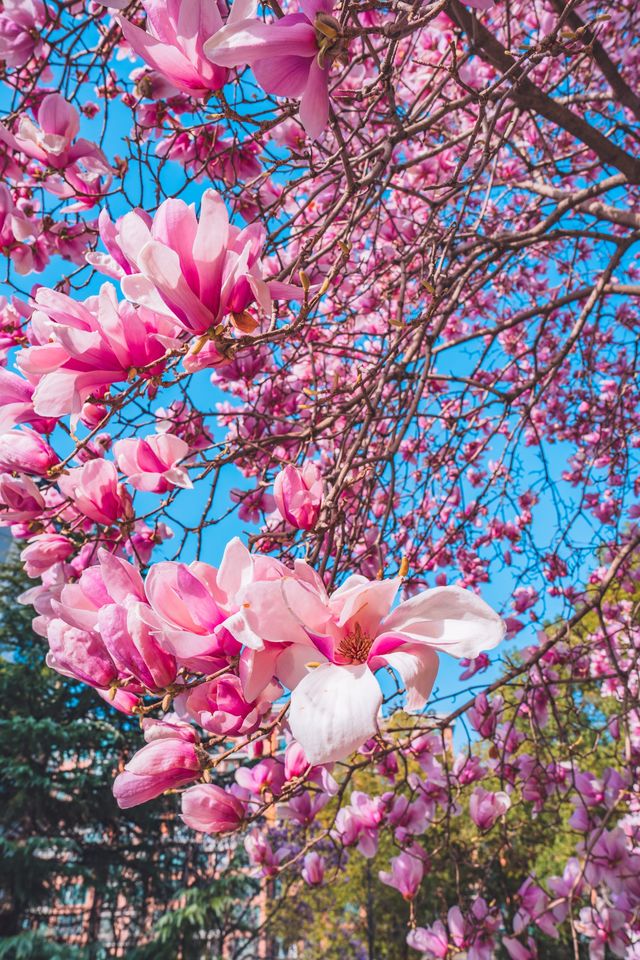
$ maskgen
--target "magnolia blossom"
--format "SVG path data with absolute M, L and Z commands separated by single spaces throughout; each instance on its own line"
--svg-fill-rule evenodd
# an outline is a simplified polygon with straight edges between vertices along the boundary
M 250 65 L 258 82 L 266 93 L 300 99 L 300 119 L 309 137 L 316 139 L 329 121 L 329 97 L 328 86 L 331 64 L 346 57 L 347 46 L 339 23 L 332 14 L 334 4 L 329 0 L 301 0 L 299 12 L 286 15 L 269 24 L 254 18 L 236 19 L 220 30 L 205 43 L 204 50 L 212 62 L 225 67 Z
M 122 29 L 125 39 L 139 56 L 177 88 L 193 96 L 203 97 L 223 87 L 227 80 L 228 70 L 223 67 L 213 65 L 204 53 L 204 42 L 224 26 L 219 4 L 210 0 L 143 0 L 142 5 L 147 15 L 146 32 L 120 16 L 115 17 Z M 228 21 L 232 23 L 255 12 L 255 0 L 235 0 Z
M 426 857 L 424 851 L 415 843 L 409 850 L 404 851 L 391 859 L 391 872 L 379 871 L 379 878 L 383 883 L 397 889 L 406 900 L 414 900 L 424 876 L 426 867 Z
M 151 720 L 143 720 L 143 727 L 147 745 L 137 752 L 114 781 L 113 792 L 119 806 L 124 809 L 143 803 L 162 794 L 165 790 L 182 786 L 199 778 L 201 769 L 201 762 L 195 729 L 186 724 Z
M 143 439 L 128 438 L 115 442 L 113 449 L 114 455 L 119 468 L 127 477 L 128 482 L 137 490 L 155 493 L 164 493 L 175 487 L 191 488 L 193 486 L 187 470 L 178 464 L 190 453 L 189 445 L 184 441 L 170 432 L 149 436 Z
M 59 457 L 48 443 L 36 431 L 24 426 L 20 429 L 0 435 L 0 470 L 12 471 L 23 470 L 29 473 L 44 476 L 54 466 L 59 463 Z
M 111 462 L 99 459 L 89 461 L 80 467 L 71 470 L 59 478 L 58 485 L 62 493 L 69 498 L 80 514 L 99 524 L 109 525 L 131 516 L 131 503 L 129 494 L 118 481 L 115 465 Z
M 60 93 L 49 93 L 42 100 L 36 111 L 36 123 L 25 115 L 21 116 L 16 133 L 12 134 L 4 125 L 0 124 L 0 139 L 9 147 L 39 161 L 56 171 L 64 171 L 64 176 L 49 176 L 42 181 L 48 191 L 61 198 L 73 197 L 77 194 L 83 196 L 89 208 L 95 203 L 96 197 L 107 190 L 112 178 L 112 170 L 102 150 L 95 144 L 83 138 L 76 139 L 80 129 L 80 119 L 77 111 Z
M 74 547 L 67 537 L 60 534 L 46 533 L 33 538 L 22 552 L 20 556 L 23 562 L 25 571 L 30 578 L 40 576 L 54 564 L 69 557 L 74 551 Z
M 33 241 L 36 230 L 34 226 L 15 204 L 11 193 L 6 185 L 0 183 L 0 246 L 8 253 L 15 268 L 19 274 L 27 274 L 33 269 L 34 261 L 32 249 L 26 241 Z M 1 124 L 0 129 L 4 129 Z
M 240 678 L 230 674 L 195 687 L 187 696 L 185 702 L 185 711 L 205 729 L 216 734 L 245 735 L 256 729 L 264 716 L 270 710 L 272 702 L 283 692 L 279 686 L 274 684 L 261 693 L 259 701 L 247 701 L 242 695 Z
M 442 921 L 438 920 L 431 927 L 427 928 L 418 927 L 410 931 L 407 937 L 408 945 L 421 952 L 431 960 L 445 960 L 449 953 L 449 940 L 447 930 Z
M 55 420 L 48 420 L 37 415 L 34 410 L 33 401 L 34 386 L 18 374 L 0 367 L 0 396 L 2 396 L 2 404 L 0 408 L 0 431 L 4 432 L 14 426 L 26 422 L 30 423 L 37 429 L 48 433 L 55 424 Z
M 297 562 L 293 571 L 272 561 L 263 571 L 265 579 L 256 580 L 252 558 L 237 544 L 228 548 L 236 554 L 237 578 L 247 580 L 240 611 L 224 625 L 251 650 L 240 667 L 245 683 L 253 687 L 257 675 L 267 680 L 273 674 L 292 691 L 289 721 L 294 736 L 313 765 L 343 759 L 375 733 L 383 695 L 374 673 L 381 667 L 389 665 L 400 674 L 407 692 L 407 710 L 420 710 L 428 700 L 438 669 L 438 650 L 459 657 L 474 657 L 483 649 L 493 648 L 504 636 L 504 624 L 498 615 L 475 594 L 457 587 L 441 587 L 422 592 L 391 610 L 401 579 L 370 581 L 360 575 L 351 576 L 329 597 L 320 577 L 305 563 Z
M 30 521 L 40 517 L 46 504 L 38 487 L 31 478 L 21 474 L 14 476 L 5 473 L 0 475 L 0 526 L 18 522 Z
M 43 47 L 40 32 L 46 17 L 46 8 L 42 0 L 3 0 L 3 7 L 0 13 L 0 60 L 4 60 L 8 67 L 23 67 L 32 56 L 40 54 Z
M 89 155 L 98 156 L 107 164 L 104 154 L 93 143 L 81 139 L 73 143 L 80 129 L 80 121 L 78 111 L 59 93 L 49 93 L 42 100 L 36 112 L 36 123 L 27 116 L 22 116 L 15 136 L 9 135 L 4 127 L 0 127 L 0 138 L 29 156 L 42 162 L 55 169 L 64 169 L 81 157 L 85 157 Z
M 214 784 L 199 784 L 185 790 L 182 795 L 182 819 L 190 828 L 206 833 L 226 833 L 234 831 L 240 826 L 245 817 L 245 808 L 243 802 L 229 792 Z
M 302 876 L 306 883 L 311 886 L 321 886 L 324 881 L 324 876 L 325 866 L 323 857 L 316 851 L 311 851 L 305 855 L 302 872 Z
M 177 669 L 176 659 L 161 646 L 149 621 L 141 576 L 134 566 L 104 550 L 99 550 L 99 563 L 85 568 L 77 582 L 67 583 L 62 587 L 59 598 L 51 598 L 51 608 L 56 617 L 70 627 L 99 636 L 101 643 L 118 673 L 118 678 L 129 683 L 133 680 L 150 690 L 162 690 L 175 680 Z
M 322 502 L 323 486 L 320 469 L 316 464 L 309 462 L 300 469 L 292 465 L 287 465 L 276 477 L 274 484 L 274 497 L 278 510 L 284 519 L 293 527 L 309 531 L 314 528 L 318 518 Z
M 469 811 L 472 819 L 481 830 L 489 830 L 494 824 L 511 806 L 511 801 L 508 795 L 502 791 L 493 793 L 480 787 L 476 787 L 469 801 Z
M 195 562 L 189 565 L 171 562 L 163 562 L 152 565 L 145 582 L 146 598 L 156 618 L 164 647 L 183 662 L 188 662 L 193 658 L 217 655 L 230 649 L 225 644 L 226 636 L 219 630 L 225 619 L 226 613 L 225 609 L 226 595 L 219 586 L 217 572 L 213 567 L 201 562 Z M 231 652 L 238 653 L 240 645 L 231 638 Z
M 48 666 L 65 676 L 71 677 L 96 688 L 108 689 L 118 678 L 118 671 L 109 654 L 103 641 L 97 633 L 71 626 L 60 619 L 56 618 L 49 622 L 47 632 L 49 651 L 46 660 Z
M 178 321 L 185 330 L 200 334 L 210 332 L 227 317 L 242 331 L 252 331 L 258 323 L 246 312 L 256 301 L 265 314 L 270 315 L 273 299 L 296 299 L 302 294 L 298 287 L 264 279 L 260 257 L 266 234 L 262 225 L 252 224 L 242 229 L 230 223 L 225 203 L 218 192 L 210 188 L 202 195 L 199 219 L 193 206 L 178 199 L 168 199 L 160 205 L 152 220 L 140 210 L 133 210 L 113 224 L 105 214 L 100 218 L 100 233 L 111 259 L 92 256 L 92 262 L 101 269 L 121 277 L 122 290 L 128 299 Z
M 113 286 L 104 283 L 98 295 L 80 303 L 61 293 L 41 287 L 34 297 L 36 308 L 32 316 L 31 345 L 18 353 L 17 364 L 27 379 L 33 383 L 33 409 L 41 416 L 61 416 L 69 413 L 80 414 L 84 403 L 114 383 L 125 380 L 133 373 L 150 377 L 160 372 L 167 348 L 174 344 L 175 322 L 143 308 L 137 310 L 129 303 L 118 303 Z M 31 419 L 25 410 L 21 419 Z

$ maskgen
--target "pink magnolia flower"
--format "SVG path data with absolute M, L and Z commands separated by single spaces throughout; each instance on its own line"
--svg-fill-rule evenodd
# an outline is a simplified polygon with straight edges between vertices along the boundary
M 112 603 L 102 607 L 98 612 L 98 629 L 111 658 L 121 674 L 132 677 L 151 690 L 162 690 L 175 681 L 177 672 L 177 666 L 175 658 L 163 649 L 156 636 L 153 626 L 148 623 L 144 615 L 144 604 L 129 599 L 123 604 Z
M 55 424 L 55 420 L 47 419 L 40 417 L 35 413 L 33 405 L 33 397 L 34 387 L 24 377 L 0 367 L 0 396 L 2 396 L 2 404 L 0 408 L 0 431 L 4 432 L 14 426 L 26 422 L 30 423 L 37 430 L 48 434 Z
M 258 866 L 262 868 L 262 873 L 267 876 L 272 875 L 276 872 L 279 860 L 278 854 L 274 852 L 269 842 L 256 827 L 244 838 L 244 846 L 249 858 L 250 863 L 254 866 Z
M 47 14 L 45 4 L 39 0 L 4 0 L 2 12 L 0 14 L 0 60 L 4 60 L 8 67 L 23 67 L 34 55 L 41 53 L 43 45 L 40 34 Z
M 529 936 L 527 945 L 514 938 L 510 937 L 503 937 L 501 941 L 503 946 L 506 950 L 511 960 L 537 960 L 538 954 L 534 939 Z
M 579 920 L 575 925 L 578 931 L 590 940 L 589 949 L 589 960 L 604 960 L 608 953 L 615 957 L 622 958 L 626 957 L 629 938 L 625 928 L 626 922 L 624 912 L 601 904 L 597 907 L 585 907 L 580 910 Z
M 129 483 L 137 490 L 155 493 L 164 493 L 175 487 L 191 488 L 193 486 L 187 470 L 178 464 L 191 452 L 186 442 L 173 434 L 163 433 L 149 436 L 143 439 L 129 438 L 117 441 L 112 449 L 120 472 L 126 475 Z
M 143 803 L 160 795 L 166 790 L 182 786 L 198 778 L 202 769 L 195 730 L 187 724 L 144 720 L 143 725 L 147 745 L 137 752 L 114 781 L 113 792 L 119 806 L 124 809 Z
M 263 717 L 269 710 L 273 701 L 283 692 L 277 683 L 272 685 L 264 690 L 257 701 L 247 701 L 242 694 L 242 686 L 239 677 L 230 674 L 196 686 L 186 697 L 185 711 L 205 729 L 216 734 L 243 735 L 250 733 L 258 727 Z
M 60 491 L 71 500 L 73 505 L 80 514 L 99 524 L 110 525 L 131 516 L 132 508 L 129 495 L 118 481 L 115 464 L 101 459 L 95 459 L 87 462 L 80 467 L 71 469 L 67 474 L 60 476 L 58 483 Z
M 219 588 L 216 569 L 207 564 L 197 561 L 189 565 L 172 562 L 162 562 L 152 565 L 145 582 L 145 592 L 149 603 L 160 622 L 163 647 L 182 660 L 213 654 L 220 654 L 225 648 L 215 632 L 225 619 L 224 605 L 227 595 Z M 239 648 L 239 644 L 235 643 L 235 653 Z
M 253 330 L 257 323 L 245 312 L 256 300 L 266 316 L 271 314 L 272 299 L 297 299 L 302 291 L 293 285 L 264 280 L 260 257 L 266 236 L 262 225 L 253 224 L 241 229 L 230 223 L 224 200 L 217 191 L 210 189 L 203 193 L 199 220 L 193 206 L 177 199 L 168 199 L 160 205 L 152 221 L 140 211 L 132 211 L 113 224 L 103 217 L 100 224 L 101 234 L 113 260 L 107 263 L 108 270 L 122 270 L 121 287 L 127 299 L 179 321 L 183 328 L 193 333 L 202 334 L 211 331 L 228 316 L 240 330 Z
M 409 946 L 424 953 L 431 960 L 445 960 L 449 953 L 449 940 L 446 928 L 441 921 L 437 920 L 432 926 L 426 928 L 418 927 L 410 931 L 407 937 L 407 942 Z
M 30 157 L 36 159 L 55 169 L 64 169 L 80 157 L 90 154 L 99 154 L 106 161 L 103 154 L 94 144 L 82 139 L 72 144 L 80 129 L 80 119 L 77 111 L 60 93 L 49 93 L 42 100 L 36 112 L 36 124 L 24 114 L 20 119 L 18 129 L 14 137 L 8 135 L 14 142 L 7 144 L 15 147 Z M 0 138 L 8 142 L 6 127 L 0 128 Z
M 309 137 L 316 139 L 329 121 L 329 100 L 328 83 L 331 64 L 346 57 L 347 46 L 338 21 L 332 16 L 333 4 L 330 0 L 301 0 L 299 13 L 287 14 L 271 23 L 249 18 L 230 23 L 208 40 L 204 47 L 206 55 L 216 64 L 227 67 L 250 65 L 258 82 L 266 93 L 300 100 L 300 119 Z
M 27 274 L 34 268 L 34 260 L 32 248 L 25 241 L 34 240 L 36 231 L 34 226 L 15 204 L 10 191 L 6 185 L 0 183 L 0 245 L 9 256 L 17 272 L 22 275 Z M 4 129 L 0 123 L 0 130 Z
M 125 548 L 128 554 L 144 565 L 148 563 L 157 544 L 173 537 L 173 531 L 164 522 L 154 522 L 153 528 L 141 520 L 137 520 L 134 525 L 125 544 Z
M 56 615 L 72 626 L 82 629 L 97 630 L 100 611 L 110 604 L 122 606 L 131 601 L 145 600 L 141 575 L 133 565 L 102 548 L 98 553 L 99 562 L 84 569 L 76 582 L 65 583 L 60 592 L 59 600 L 53 600 L 53 609 Z
M 65 676 L 71 677 L 91 686 L 107 689 L 118 677 L 118 671 L 109 655 L 103 642 L 97 633 L 72 627 L 60 619 L 55 618 L 49 623 L 47 633 L 49 644 L 49 651 L 46 660 L 48 666 Z
M 235 831 L 242 823 L 245 817 L 245 807 L 241 800 L 219 786 L 212 784 L 199 784 L 185 790 L 182 796 L 182 819 L 190 828 L 206 833 L 227 833 Z
M 426 867 L 424 851 L 415 844 L 410 850 L 404 851 L 397 856 L 391 859 L 391 872 L 379 871 L 379 878 L 381 882 L 397 889 L 406 900 L 413 900 L 417 894 L 424 877 Z
M 339 809 L 336 817 L 333 835 L 346 847 L 356 845 L 360 853 L 367 858 L 375 856 L 378 846 L 378 832 L 383 822 L 385 814 L 383 798 L 372 798 L 360 791 L 353 791 L 350 805 Z
M 51 468 L 60 462 L 58 456 L 49 444 L 35 431 L 27 427 L 0 434 L 0 470 L 13 471 L 23 471 L 41 476 L 45 476 Z
M 321 886 L 324 881 L 324 876 L 325 866 L 323 857 L 316 851 L 312 851 L 305 855 L 303 868 L 301 872 L 303 878 L 308 885 L 313 886 Z
M 410 836 L 417 836 L 423 834 L 426 830 L 430 819 L 428 805 L 425 799 L 421 797 L 414 801 L 410 801 L 406 796 L 398 794 L 393 797 L 389 811 L 388 820 L 396 828 L 395 833 L 396 839 L 400 841 Z
M 252 767 L 241 767 L 236 770 L 235 777 L 238 786 L 250 796 L 261 797 L 267 791 L 273 795 L 279 795 L 284 784 L 284 769 L 282 764 L 271 757 L 267 757 Z
M 310 530 L 315 527 L 322 503 L 323 487 L 320 469 L 315 463 L 308 462 L 301 469 L 289 464 L 276 476 L 274 483 L 274 497 L 278 511 L 291 526 L 299 529 Z
M 499 616 L 475 594 L 457 587 L 432 588 L 409 599 L 390 611 L 401 580 L 372 581 L 355 574 L 329 597 L 320 577 L 305 563 L 297 562 L 295 568 L 264 582 L 253 582 L 246 590 L 236 618 L 227 621 L 226 626 L 239 641 L 264 651 L 261 657 L 254 656 L 255 665 L 245 665 L 248 680 L 258 663 L 264 677 L 272 673 L 291 691 L 290 724 L 293 736 L 300 743 L 312 765 L 343 759 L 375 733 L 382 692 L 373 674 L 387 664 L 399 673 L 406 687 L 408 710 L 421 710 L 428 698 L 438 670 L 438 649 L 456 656 L 475 657 L 481 649 L 494 647 L 504 637 L 504 626 Z M 246 564 L 248 556 L 236 558 L 239 568 Z
M 86 400 L 111 384 L 126 380 L 132 371 L 143 377 L 152 377 L 159 373 L 168 348 L 174 343 L 175 323 L 144 308 L 136 310 L 130 303 L 118 303 L 113 286 L 104 283 L 97 297 L 90 297 L 83 304 L 51 289 L 40 288 L 34 297 L 36 309 L 33 313 L 30 330 L 32 346 L 20 351 L 17 358 L 18 366 L 28 379 L 36 384 L 33 396 L 33 407 L 38 415 L 59 417 L 69 413 L 80 414 Z
M 38 519 L 42 514 L 45 507 L 45 502 L 38 487 L 31 478 L 21 474 L 15 477 L 9 474 L 0 474 L 0 527 L 8 524 L 28 521 Z
M 475 824 L 482 830 L 489 830 L 494 824 L 511 806 L 511 801 L 507 793 L 486 791 L 481 787 L 476 787 L 469 801 L 469 809 L 470 815 Z
M 27 576 L 34 578 L 40 576 L 54 564 L 68 558 L 75 550 L 74 546 L 69 539 L 61 534 L 51 533 L 46 533 L 33 538 L 22 552 L 20 556 Z
M 197 97 L 205 97 L 211 92 L 222 88 L 227 81 L 228 69 L 213 65 L 204 52 L 204 42 L 224 26 L 219 3 L 208 0 L 142 0 L 147 16 L 147 32 L 135 26 L 123 17 L 116 16 L 125 38 L 135 52 L 148 64 L 180 90 Z M 254 0 L 235 0 L 228 18 L 230 23 L 240 18 L 251 15 L 255 8 Z
M 112 170 L 102 150 L 95 144 L 83 138 L 75 139 L 80 130 L 80 119 L 77 111 L 60 93 L 49 93 L 42 100 L 36 112 L 36 124 L 26 115 L 21 116 L 16 134 L 10 133 L 4 125 L 0 124 L 0 139 L 9 147 L 39 161 L 55 171 L 64 171 L 64 176 L 50 176 L 44 179 L 43 184 L 48 191 L 61 198 L 68 198 L 79 194 L 82 198 L 78 206 L 89 208 L 94 204 L 98 196 L 106 192 L 112 178 Z
M 293 741 L 286 746 L 284 761 L 285 778 L 287 781 L 293 779 L 303 776 L 309 769 L 310 765 L 302 748 L 297 742 Z
M 104 646 L 121 677 L 134 680 L 151 690 L 162 690 L 175 680 L 177 669 L 175 658 L 162 648 L 156 636 L 155 624 L 149 624 L 150 612 L 144 600 L 143 580 L 134 566 L 104 550 L 99 550 L 100 562 L 84 569 L 77 582 L 64 584 L 59 599 L 52 599 L 51 605 L 55 615 L 70 626 L 99 634 Z
M 302 826 L 310 826 L 316 819 L 320 811 L 326 805 L 330 798 L 328 793 L 305 791 L 294 796 L 287 803 L 279 805 L 279 814 L 282 818 L 290 820 Z

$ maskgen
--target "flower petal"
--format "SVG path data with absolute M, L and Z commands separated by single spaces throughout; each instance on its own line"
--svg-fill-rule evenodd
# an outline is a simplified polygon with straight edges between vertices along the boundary
M 328 89 L 329 67 L 320 68 L 315 58 L 311 65 L 308 82 L 300 103 L 299 112 L 300 120 L 309 138 L 316 139 L 327 126 L 329 118 L 329 94 Z
M 221 66 L 234 67 L 264 59 L 275 59 L 292 55 L 311 58 L 317 54 L 318 47 L 313 27 L 304 17 L 302 22 L 292 22 L 285 17 L 278 22 L 268 24 L 258 20 L 247 19 L 229 23 L 204 43 L 205 55 L 213 62 Z
M 404 684 L 406 692 L 406 710 L 410 712 L 421 710 L 425 705 L 433 687 L 439 667 L 439 657 L 433 648 L 420 644 L 414 644 L 385 655 L 384 659 L 390 667 L 399 674 Z
M 423 592 L 401 603 L 384 622 L 381 632 L 376 639 L 376 648 L 382 647 L 382 641 L 398 637 L 413 643 L 425 643 L 452 656 L 474 658 L 483 650 L 491 649 L 501 642 L 505 634 L 505 624 L 492 608 L 472 592 L 458 587 L 438 587 Z M 373 652 L 383 653 L 382 648 Z
M 366 665 L 339 666 L 332 664 L 325 664 L 311 670 L 291 694 L 290 726 L 293 736 L 301 745 L 310 763 L 316 765 L 345 759 L 375 732 L 377 715 L 382 703 L 382 692 L 373 674 Z

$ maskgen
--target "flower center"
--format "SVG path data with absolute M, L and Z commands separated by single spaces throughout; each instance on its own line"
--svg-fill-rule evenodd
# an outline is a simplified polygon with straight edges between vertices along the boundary
M 358 664 L 366 663 L 373 643 L 372 638 L 356 623 L 353 631 L 345 636 L 341 641 L 336 651 L 339 656 L 349 663 Z
M 328 61 L 331 62 L 335 60 L 346 59 L 347 47 L 347 42 L 342 35 L 340 23 L 335 17 L 323 12 L 319 12 L 314 22 L 314 27 L 319 49 L 317 60 L 318 65 L 322 70 Z

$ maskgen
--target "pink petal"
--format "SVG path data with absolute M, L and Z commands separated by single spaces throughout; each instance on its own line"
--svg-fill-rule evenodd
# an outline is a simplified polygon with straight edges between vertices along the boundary
M 380 623 L 389 613 L 401 582 L 400 578 L 385 579 L 378 581 L 371 581 L 357 575 L 352 575 L 331 596 L 331 606 L 337 616 L 339 625 L 343 626 L 349 623 L 353 626 L 357 622 L 364 631 L 372 635 L 379 632 Z
M 251 66 L 256 79 L 265 92 L 273 95 L 297 98 L 302 96 L 308 83 L 311 61 L 308 57 L 297 56 L 293 54 L 277 58 L 271 57 L 255 61 Z
M 311 66 L 308 83 L 300 103 L 299 113 L 300 119 L 307 134 L 312 139 L 316 139 L 327 126 L 329 118 L 329 97 L 328 88 L 329 66 L 320 68 L 315 58 Z
M 276 661 L 281 654 L 281 648 L 277 646 L 258 650 L 245 649 L 242 653 L 239 665 L 239 674 L 245 699 L 250 702 L 256 699 L 261 692 L 268 686 L 274 676 Z
M 251 65 L 257 60 L 294 56 L 313 58 L 319 51 L 313 27 L 309 22 L 291 22 L 285 17 L 276 23 L 266 24 L 259 20 L 246 20 L 228 24 L 207 41 L 204 46 L 205 53 L 212 62 L 221 66 L 234 67 L 246 64 Z
M 168 78 L 177 86 L 186 92 L 195 93 L 205 90 L 202 80 L 193 66 L 181 52 L 175 47 L 158 40 L 145 31 L 135 26 L 124 18 L 117 15 L 116 19 L 120 26 L 127 41 L 135 52 L 146 62 Z
M 139 254 L 139 265 L 143 273 L 154 285 L 165 302 L 182 321 L 187 329 L 203 332 L 213 325 L 214 317 L 189 287 L 182 273 L 178 253 L 156 241 L 149 241 Z M 131 278 L 123 278 L 123 291 L 125 288 L 124 281 Z
M 317 14 L 321 12 L 332 15 L 334 6 L 333 0 L 300 0 L 299 5 L 301 10 L 312 24 L 315 21 Z
M 226 249 L 229 237 L 229 218 L 225 204 L 221 196 L 217 191 L 209 189 L 202 195 L 200 217 L 193 244 L 193 259 L 197 273 L 201 300 L 210 308 L 211 312 L 217 315 L 219 308 L 220 296 Z

